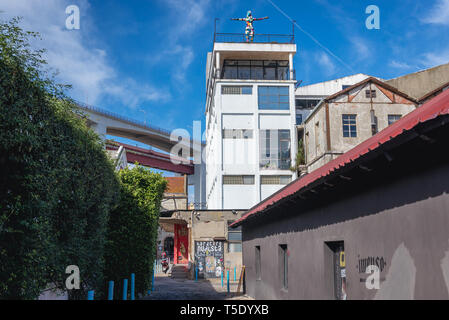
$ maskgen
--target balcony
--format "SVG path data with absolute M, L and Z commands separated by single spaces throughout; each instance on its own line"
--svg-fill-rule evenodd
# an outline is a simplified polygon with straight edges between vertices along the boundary
M 250 41 L 249 43 L 261 43 L 282 44 L 295 44 L 295 35 L 271 34 L 254 34 L 254 41 Z M 246 35 L 243 33 L 214 33 L 214 43 L 247 43 Z

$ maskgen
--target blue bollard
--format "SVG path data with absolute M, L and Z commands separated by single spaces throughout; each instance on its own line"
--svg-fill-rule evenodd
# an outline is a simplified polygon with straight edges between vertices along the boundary
M 94 300 L 94 291 L 92 290 L 90 291 L 88 291 L 88 295 L 87 300 Z
M 124 279 L 123 282 L 123 294 L 122 298 L 123 300 L 127 300 L 127 291 L 128 283 L 128 279 Z
M 151 286 L 152 285 L 151 291 L 154 291 L 154 287 L 155 277 L 155 273 L 153 268 L 152 282 Z
M 135 274 L 133 273 L 132 272 L 131 276 L 130 295 L 130 300 L 135 300 L 135 294 L 134 296 L 135 288 Z
M 236 267 L 234 267 L 234 281 L 236 281 Z
M 230 290 L 230 280 L 229 276 L 230 270 L 227 270 L 227 291 L 229 294 Z
M 114 290 L 114 281 L 109 281 L 108 296 L 108 300 L 113 300 Z
M 224 285 L 223 278 L 223 270 L 221 273 L 221 283 L 222 289 Z

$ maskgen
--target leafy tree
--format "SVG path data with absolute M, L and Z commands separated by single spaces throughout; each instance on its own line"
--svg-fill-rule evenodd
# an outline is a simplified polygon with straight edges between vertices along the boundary
M 42 56 L 44 50 L 32 50 L 29 44 L 30 38 L 39 37 L 36 33 L 23 31 L 19 26 L 19 19 L 14 19 L 9 22 L 0 22 L 0 299 L 35 299 L 50 284 L 65 290 L 65 268 L 69 265 L 78 265 L 80 269 L 82 290 L 71 291 L 71 298 L 85 298 L 86 290 L 102 285 L 104 262 L 103 257 L 109 213 L 118 199 L 119 185 L 111 162 L 107 157 L 100 139 L 92 130 L 88 129 L 83 119 L 75 114 L 75 106 L 64 94 L 65 86 L 57 84 L 45 68 L 45 62 Z
M 115 295 L 120 294 L 123 279 L 129 279 L 131 273 L 135 273 L 136 279 L 136 293 L 145 294 L 150 287 L 153 269 L 153 265 L 156 254 L 157 231 L 161 201 L 167 184 L 166 180 L 159 174 L 150 171 L 137 165 L 131 169 L 127 168 L 118 172 L 121 183 L 121 192 L 119 205 L 111 214 L 109 222 L 106 252 L 105 276 L 107 281 L 114 280 L 116 284 L 115 289 Z

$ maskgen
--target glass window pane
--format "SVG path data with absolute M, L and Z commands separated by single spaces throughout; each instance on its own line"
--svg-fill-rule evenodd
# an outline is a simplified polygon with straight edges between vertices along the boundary
M 268 60 L 270 61 L 264 61 L 264 66 L 267 66 L 276 67 L 277 65 L 276 61 L 272 61 Z
M 250 79 L 250 67 L 239 66 L 238 69 L 238 78 L 241 79 Z
M 242 244 L 240 243 L 231 243 L 227 244 L 229 245 L 229 252 L 242 252 Z
M 267 95 L 268 93 L 268 87 L 264 86 L 259 86 L 258 89 L 259 95 Z
M 251 95 L 252 93 L 252 87 L 248 86 L 244 86 L 243 88 L 242 86 L 242 94 L 247 94 Z
M 240 232 L 228 232 L 228 240 L 231 241 L 242 241 L 242 233 Z
M 251 64 L 252 63 L 248 60 L 239 60 L 238 63 L 239 66 L 250 66 Z
M 284 87 L 279 87 L 279 93 L 282 95 L 289 95 L 289 87 L 282 86 Z
M 237 79 L 237 67 L 227 66 L 224 69 L 224 79 Z
M 256 80 L 260 80 L 263 79 L 264 74 L 263 71 L 263 67 L 252 67 L 251 74 L 251 78 Z
M 289 72 L 288 68 L 284 67 L 278 67 L 278 79 L 281 80 L 288 80 L 288 72 Z
M 264 79 L 267 80 L 275 80 L 276 78 L 276 68 L 269 68 L 265 67 L 264 72 Z

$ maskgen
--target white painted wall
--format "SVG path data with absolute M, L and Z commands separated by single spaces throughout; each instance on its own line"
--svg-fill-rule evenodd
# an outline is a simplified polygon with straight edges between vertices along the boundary
M 215 79 L 212 84 L 209 80 L 208 94 L 206 106 L 206 196 L 208 209 L 248 209 L 260 201 L 264 197 L 278 190 L 284 186 L 265 186 L 262 191 L 260 183 L 260 175 L 293 175 L 290 170 L 260 170 L 259 165 L 259 131 L 263 129 L 289 129 L 291 140 L 291 154 L 293 160 L 297 150 L 295 119 L 295 80 L 239 80 Z M 216 43 L 212 55 L 215 63 L 209 63 L 209 74 L 215 74 L 215 69 L 220 69 L 224 59 L 231 57 L 235 59 L 260 59 L 264 60 L 275 59 L 289 59 L 291 53 L 296 53 L 296 45 L 286 44 L 230 44 Z M 268 86 L 289 86 L 290 100 L 290 110 L 258 110 L 258 89 L 259 85 Z M 223 175 L 254 175 L 254 185 L 223 185 Z M 223 129 L 253 129 L 253 137 L 249 139 L 222 139 Z M 252 95 L 222 95 L 221 86 L 252 86 Z
M 357 74 L 341 78 L 304 86 L 301 86 L 297 88 L 295 93 L 297 97 L 301 96 L 312 97 L 326 97 L 334 94 L 342 90 L 342 85 L 353 85 L 370 77 L 371 76 L 363 74 L 359 73 L 361 74 Z

